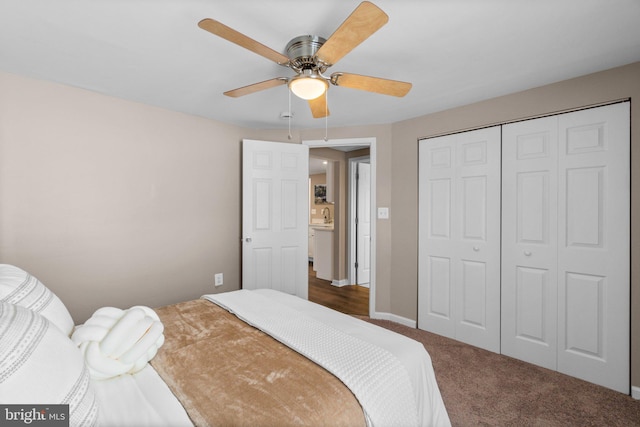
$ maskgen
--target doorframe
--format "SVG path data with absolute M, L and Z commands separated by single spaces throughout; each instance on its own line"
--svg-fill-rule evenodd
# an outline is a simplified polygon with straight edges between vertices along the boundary
M 357 256 L 356 252 L 357 242 L 356 227 L 353 226 L 355 221 L 357 204 L 357 195 L 356 190 L 357 182 L 356 178 L 357 172 L 357 163 L 366 163 L 370 164 L 371 160 L 370 155 L 348 158 L 348 174 L 349 202 L 347 212 L 347 218 L 349 222 L 349 229 L 347 238 L 348 248 L 349 246 L 348 256 L 349 270 L 348 275 L 350 283 L 356 283 L 356 273 L 355 264 L 357 260 Z M 370 284 L 365 287 L 370 288 Z
M 376 137 L 364 137 L 362 138 L 332 139 L 326 140 L 303 140 L 302 144 L 306 145 L 310 148 L 332 148 L 345 146 L 365 148 L 369 147 L 370 151 L 369 155 L 371 168 L 371 219 L 377 218 L 376 211 Z M 371 318 L 376 312 L 375 306 L 376 280 L 376 222 L 374 219 L 371 224 L 371 250 L 370 259 L 371 265 L 369 295 L 369 314 Z M 349 240 L 350 231 L 346 235 Z M 348 254 L 349 261 L 351 263 L 350 254 Z

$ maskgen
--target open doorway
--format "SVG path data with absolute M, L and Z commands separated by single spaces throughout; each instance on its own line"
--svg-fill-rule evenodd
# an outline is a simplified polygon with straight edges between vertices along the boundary
M 371 221 L 375 210 L 375 138 L 360 138 L 323 141 L 303 141 L 310 147 L 309 224 L 309 299 L 318 298 L 320 303 L 350 314 L 369 315 L 375 311 L 375 221 Z M 359 164 L 366 165 L 367 185 L 360 188 L 360 200 L 358 200 L 358 185 L 355 179 Z M 366 219 L 367 232 L 359 235 L 357 225 Z M 326 185 L 326 202 L 320 197 Z M 364 190 L 368 191 L 366 197 L 361 197 Z M 319 170 L 312 165 L 321 165 Z M 320 190 L 316 198 L 316 188 Z M 363 208 L 363 201 L 368 202 Z

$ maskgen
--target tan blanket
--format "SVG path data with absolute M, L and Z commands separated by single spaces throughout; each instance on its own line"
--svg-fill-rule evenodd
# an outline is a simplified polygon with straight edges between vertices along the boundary
M 194 300 L 160 308 L 156 310 L 165 327 L 165 342 L 151 363 L 181 402 L 196 426 L 285 426 L 289 425 L 308 426 L 365 426 L 364 413 L 355 397 L 343 383 L 326 370 L 207 300 Z

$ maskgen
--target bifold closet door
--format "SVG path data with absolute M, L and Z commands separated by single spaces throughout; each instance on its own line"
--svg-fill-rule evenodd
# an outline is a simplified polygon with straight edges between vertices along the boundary
M 506 125 L 503 130 L 502 353 L 629 394 L 630 280 L 630 136 L 629 102 Z
M 502 126 L 502 218 L 502 314 L 501 349 L 503 354 L 553 370 L 557 369 L 557 283 L 558 147 L 558 116 L 520 122 Z
M 630 326 L 630 105 L 626 102 L 562 115 L 559 118 L 559 193 L 558 304 L 560 308 L 558 319 L 558 371 L 626 393 L 630 391 L 629 356 Z
M 419 141 L 419 249 L 418 328 L 456 339 L 495 352 L 500 352 L 500 126 L 423 140 Z

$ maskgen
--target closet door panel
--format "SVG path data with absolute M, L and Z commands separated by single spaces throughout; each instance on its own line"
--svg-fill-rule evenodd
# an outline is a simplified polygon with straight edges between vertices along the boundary
M 500 128 L 491 128 L 420 141 L 419 208 L 419 281 L 418 327 L 499 353 L 500 306 L 499 270 L 500 196 Z
M 521 122 L 503 126 L 502 205 L 502 320 L 501 353 L 551 369 L 556 369 L 557 351 L 557 266 L 557 116 L 541 119 Z
M 551 190 L 549 183 L 552 177 L 549 169 L 541 171 L 525 171 L 516 173 L 515 181 L 517 198 L 515 201 L 517 214 L 516 223 L 516 242 L 521 244 L 538 245 L 548 245 L 549 235 L 549 226 L 551 221 L 549 209 Z
M 429 286 L 428 307 L 427 311 L 433 316 L 438 316 L 442 319 L 448 322 L 452 322 L 451 304 L 451 300 L 450 296 L 452 292 L 451 273 L 451 260 L 447 258 L 431 256 L 428 257 L 429 271 L 429 275 L 428 282 Z
M 428 234 L 430 238 L 441 239 L 449 241 L 451 237 L 451 200 L 452 182 L 451 178 L 436 178 L 428 181 L 429 191 L 431 196 L 427 208 L 429 210 L 427 218 Z
M 515 336 L 521 339 L 534 342 L 539 345 L 545 346 L 549 345 L 548 331 L 546 325 L 547 321 L 546 316 L 548 311 L 547 307 L 548 303 L 545 298 L 547 290 L 549 286 L 549 274 L 548 270 L 525 267 L 517 267 L 516 278 L 516 303 Z
M 603 334 L 605 326 L 603 320 L 604 308 L 605 278 L 601 276 L 572 273 L 567 273 L 564 280 L 566 305 L 564 316 L 564 322 L 566 326 L 566 340 L 563 350 L 588 357 L 603 360 L 604 356 Z
M 604 189 L 605 166 L 585 167 L 574 167 L 566 170 L 565 183 L 566 187 L 563 193 L 566 197 L 565 224 L 566 222 L 566 246 L 573 248 L 592 248 L 598 250 L 603 249 L 604 219 L 605 202 L 603 193 Z
M 458 187 L 456 194 L 456 217 L 455 225 L 458 238 L 456 251 L 461 259 L 456 267 L 456 339 L 495 352 L 500 352 L 500 190 L 500 127 L 494 127 L 457 134 L 458 158 L 456 169 L 456 180 Z
M 629 103 L 622 103 L 571 113 L 560 116 L 559 127 L 559 247 L 558 266 L 559 270 L 558 315 L 558 371 L 606 386 L 625 393 L 629 393 L 629 333 L 630 313 L 629 309 L 630 269 L 630 169 L 629 162 L 630 138 Z
M 484 303 L 479 303 L 487 300 L 486 264 L 481 262 L 463 260 L 461 272 L 461 295 L 460 302 L 461 306 L 460 313 L 460 323 L 467 326 L 483 328 L 486 326 L 486 307 Z
M 427 144 L 421 144 L 419 151 L 420 172 L 419 181 L 420 192 L 419 205 L 419 281 L 418 324 L 420 328 L 442 335 L 455 338 L 455 323 L 453 306 L 454 296 L 454 267 L 458 262 L 455 250 L 455 239 L 453 227 L 454 220 L 453 211 L 456 186 L 455 179 L 455 162 L 456 148 L 452 138 L 444 137 Z

